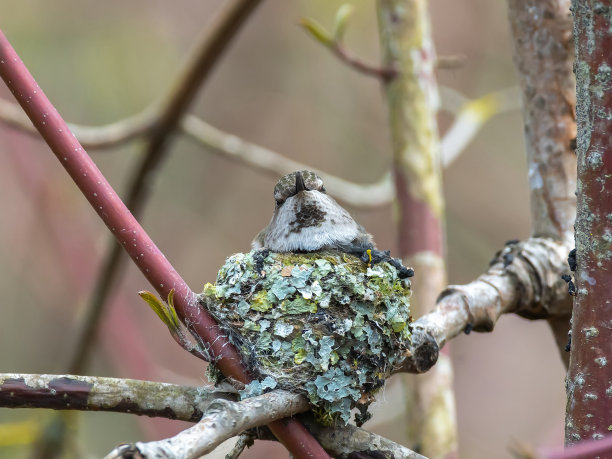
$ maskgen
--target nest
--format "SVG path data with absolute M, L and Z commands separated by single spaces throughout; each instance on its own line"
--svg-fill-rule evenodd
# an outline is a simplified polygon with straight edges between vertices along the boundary
M 258 379 L 245 388 L 243 396 L 251 396 L 276 387 L 307 394 L 320 421 L 329 424 L 337 420 L 348 423 L 352 408 L 360 408 L 355 420 L 360 425 L 368 419 L 367 407 L 392 371 L 403 362 L 410 338 L 410 280 L 399 278 L 397 268 L 385 262 L 369 266 L 356 257 L 338 252 L 295 253 L 270 253 L 266 249 L 232 255 L 220 269 L 215 285 L 207 284 L 199 301 L 216 318 L 238 349 L 251 372 Z

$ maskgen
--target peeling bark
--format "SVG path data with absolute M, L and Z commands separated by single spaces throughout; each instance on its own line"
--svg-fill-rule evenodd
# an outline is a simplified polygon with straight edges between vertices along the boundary
M 576 159 L 574 149 L 576 132 L 575 119 L 575 82 L 572 70 L 573 56 L 571 29 L 570 0 L 508 0 L 510 24 L 512 30 L 514 49 L 514 59 L 521 88 L 525 142 L 528 166 L 532 220 L 532 235 L 563 242 L 569 247 L 573 244 L 573 225 L 575 218 Z M 569 313 L 563 317 L 557 316 L 548 322 L 558 347 L 562 360 L 567 368 L 569 356 L 565 349 L 570 323 Z
M 399 444 L 398 444 L 376 434 L 351 425 L 347 425 L 339 427 L 324 427 L 309 418 L 304 418 L 303 422 L 313 433 L 324 448 L 332 454 L 334 458 L 345 459 L 426 459 L 425 457 Z
M 266 394 L 236 402 L 218 399 L 210 403 L 202 419 L 195 425 L 178 433 L 173 437 L 156 441 L 121 445 L 107 455 L 105 459 L 132 458 L 136 457 L 151 458 L 172 458 L 195 459 L 211 452 L 224 441 L 246 430 L 269 423 L 276 420 L 286 423 L 282 418 L 306 411 L 310 408 L 307 398 L 286 391 L 279 390 Z
M 469 284 L 450 286 L 440 294 L 435 310 L 412 323 L 413 334 L 410 354 L 401 371 L 416 372 L 427 371 L 435 362 L 437 348 L 442 348 L 447 341 L 464 332 L 476 331 L 481 332 L 490 332 L 502 314 L 515 313 L 529 319 L 542 319 L 555 320 L 561 317 L 568 317 L 572 308 L 572 301 L 567 292 L 567 285 L 560 277 L 566 271 L 565 264 L 568 252 L 567 245 L 544 238 L 532 238 L 524 242 L 512 242 L 499 252 L 487 272 Z
M 575 118 L 575 85 L 572 70 L 573 48 L 571 38 L 570 0 L 508 0 L 510 21 L 514 44 L 514 59 L 522 92 L 524 132 L 529 171 L 531 209 L 532 213 L 532 234 L 536 237 L 545 237 L 571 242 L 575 212 L 575 174 L 576 160 L 572 146 L 576 135 Z
M 566 445 L 589 439 L 600 439 L 609 434 L 610 416 L 612 407 L 612 195 L 612 1 L 574 0 L 572 4 L 574 16 L 574 32 L 576 52 L 577 108 L 578 201 L 575 239 L 577 268 L 575 274 L 577 293 L 573 314 L 572 343 L 569 372 L 567 378 Z
M 61 410 L 104 411 L 126 413 L 194 422 L 198 421 L 209 404 L 218 399 L 233 400 L 234 395 L 212 388 L 201 388 L 156 382 L 113 378 L 67 375 L 13 374 L 0 374 L 0 407 L 15 408 L 43 408 Z

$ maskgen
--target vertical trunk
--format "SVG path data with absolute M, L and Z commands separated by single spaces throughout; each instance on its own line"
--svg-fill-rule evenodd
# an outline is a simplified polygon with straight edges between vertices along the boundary
M 397 198 L 396 205 L 400 256 L 415 269 L 411 306 L 414 316 L 420 316 L 435 307 L 435 299 L 446 283 L 443 240 L 443 205 L 439 153 L 439 142 L 436 118 L 438 103 L 437 85 L 434 73 L 435 53 L 430 31 L 427 0 L 380 0 L 378 9 L 384 68 L 396 68 L 398 76 L 385 82 L 385 89 L 389 110 L 389 120 L 393 150 L 393 169 Z M 407 397 L 409 418 L 407 420 L 409 441 L 418 447 L 424 455 L 432 458 L 453 456 L 457 451 L 454 397 L 452 390 L 452 369 L 447 355 L 441 355 L 437 365 L 425 375 L 406 378 Z
M 567 379 L 566 445 L 589 439 L 600 439 L 608 435 L 612 408 L 612 267 L 612 30 L 612 1 L 572 0 L 576 57 L 575 68 L 577 88 L 577 113 L 578 197 L 575 236 L 577 255 L 577 268 L 575 274 L 577 293 L 573 312 L 572 341 L 569 371 Z
M 525 142 L 528 164 L 532 221 L 532 236 L 551 238 L 570 247 L 573 243 L 573 225 L 575 217 L 576 158 L 572 146 L 576 134 L 575 119 L 575 83 L 572 71 L 573 55 L 571 32 L 570 0 L 508 0 L 509 15 L 514 47 L 514 59 L 521 88 Z M 570 355 L 565 351 L 570 315 L 548 321 L 555 338 L 562 359 L 567 367 Z
M 571 32 L 570 0 L 508 0 L 510 22 L 514 46 L 514 59 L 521 88 L 525 140 L 529 171 L 532 221 L 532 236 L 545 237 L 562 241 L 572 239 L 575 214 L 575 156 L 572 146 L 576 133 L 575 122 L 575 85 L 572 71 L 573 55 Z

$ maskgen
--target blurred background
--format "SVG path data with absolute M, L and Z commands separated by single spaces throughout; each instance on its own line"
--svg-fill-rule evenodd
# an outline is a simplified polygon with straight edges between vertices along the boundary
M 391 157 L 385 106 L 379 83 L 346 67 L 297 26 L 301 17 L 312 17 L 330 29 L 336 9 L 346 0 L 268 0 L 254 13 L 223 58 L 190 110 L 212 125 L 334 175 L 360 183 L 376 182 L 389 168 Z M 63 373 L 76 328 L 90 295 L 110 236 L 44 143 L 0 124 L 0 289 L 3 293 L 0 324 L 0 372 Z M 165 92 L 221 1 L 95 0 L 4 0 L 0 2 L 0 26 L 43 89 L 67 121 L 91 125 L 107 124 L 138 112 Z M 565 401 L 563 368 L 547 325 L 509 316 L 501 319 L 493 333 L 464 335 L 452 341 L 461 458 L 509 458 L 511 441 L 540 446 L 562 445 Z M 272 189 L 278 177 L 262 173 L 212 153 L 178 134 L 157 178 L 142 224 L 195 292 L 214 279 L 219 266 L 232 253 L 249 250 L 250 239 L 269 221 L 273 208 Z M 469 282 L 485 269 L 491 257 L 507 240 L 528 238 L 530 225 L 526 167 L 520 113 L 515 111 L 494 117 L 454 163 L 444 171 L 449 279 L 450 284 Z M 205 382 L 203 364 L 177 346 L 164 326 L 135 293 L 150 286 L 131 264 L 125 271 L 102 322 L 96 349 L 85 374 L 136 378 L 197 385 Z M 505 3 L 485 0 L 434 0 L 430 6 L 437 54 L 467 56 L 462 68 L 438 71 L 439 83 L 473 98 L 516 85 Z M 188 424 L 119 414 L 83 413 L 75 442 L 81 457 L 99 457 L 121 442 L 162 438 L 183 429 Z M 355 12 L 345 39 L 352 52 L 375 64 L 380 58 L 375 5 L 371 0 L 354 0 Z M 13 426 L 36 426 L 52 416 L 52 411 L 0 409 L 0 457 L 29 457 L 28 436 L 6 435 Z M 126 179 L 142 153 L 142 141 L 119 148 L 92 152 L 93 158 L 120 194 L 125 193 Z M 373 419 L 364 427 L 402 442 L 401 388 L 392 382 L 377 401 Z M 379 248 L 397 249 L 391 205 L 374 210 L 346 208 L 373 234 Z M 259 441 L 244 457 L 285 457 L 282 447 Z M 439 126 L 443 135 L 453 118 L 442 113 Z M 13 101 L 9 91 L 0 84 L 0 97 Z

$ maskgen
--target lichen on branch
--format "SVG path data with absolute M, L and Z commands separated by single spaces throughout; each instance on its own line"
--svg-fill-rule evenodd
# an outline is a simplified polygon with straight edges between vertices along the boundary
M 337 419 L 348 422 L 351 409 L 357 406 L 361 409 L 357 422 L 365 422 L 366 409 L 389 375 L 403 363 L 410 340 L 410 280 L 400 278 L 397 268 L 386 262 L 370 266 L 356 257 L 335 251 L 298 254 L 273 253 L 266 250 L 255 250 L 249 253 L 232 255 L 220 269 L 215 286 L 208 283 L 199 301 L 216 319 L 227 333 L 230 341 L 239 349 L 250 370 L 259 380 L 248 385 L 244 395 L 256 395 L 265 389 L 281 388 L 307 394 L 321 420 L 329 424 Z

